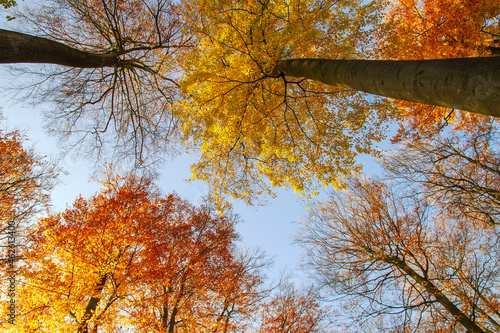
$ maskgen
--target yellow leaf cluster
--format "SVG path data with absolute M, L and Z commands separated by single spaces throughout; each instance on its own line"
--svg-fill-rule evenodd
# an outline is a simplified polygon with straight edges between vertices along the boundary
M 365 41 L 376 19 L 376 7 L 359 1 L 323 1 L 293 0 L 257 1 L 246 0 L 242 1 L 184 1 L 186 16 L 199 47 L 185 53 L 182 65 L 186 73 L 181 84 L 184 92 L 189 97 L 176 105 L 176 113 L 183 121 L 184 142 L 187 147 L 201 149 L 200 161 L 192 166 L 193 178 L 207 181 L 214 191 L 214 196 L 221 204 L 225 196 L 240 198 L 252 204 L 256 197 L 272 193 L 272 187 L 289 187 L 304 195 L 312 194 L 319 186 L 341 186 L 343 177 L 359 171 L 354 158 L 361 153 L 374 153 L 372 142 L 381 140 L 384 136 L 383 122 L 387 113 L 387 106 L 382 102 L 369 103 L 361 94 L 304 80 L 296 80 L 272 74 L 277 60 L 291 58 L 352 58 L 366 45 Z

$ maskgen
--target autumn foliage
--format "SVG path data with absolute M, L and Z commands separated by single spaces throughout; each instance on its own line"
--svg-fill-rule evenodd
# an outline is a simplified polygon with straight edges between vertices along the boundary
M 387 40 L 387 54 L 396 57 L 408 59 L 420 59 L 485 56 L 495 53 L 499 44 L 500 32 L 498 25 L 500 10 L 500 4 L 494 0 L 427 0 L 423 1 L 409 0 L 395 0 L 390 5 L 387 20 L 396 26 Z
M 308 218 L 298 240 L 307 248 L 307 264 L 315 271 L 315 278 L 336 301 L 340 311 L 346 312 L 351 319 L 351 323 L 364 330 L 378 318 L 381 332 L 486 332 L 499 330 L 499 295 L 496 286 L 500 280 L 497 267 L 500 262 L 498 233 L 488 220 L 482 218 L 489 213 L 496 217 L 498 210 L 494 206 L 482 215 L 467 205 L 475 195 L 473 187 L 460 189 L 453 184 L 466 171 L 459 165 L 456 175 L 453 170 L 443 170 L 443 174 L 435 171 L 440 168 L 436 164 L 429 166 L 427 170 L 413 169 L 416 160 L 429 158 L 430 148 L 426 153 L 411 151 L 412 159 L 407 155 L 394 163 L 392 182 L 375 179 L 355 179 L 350 182 L 346 192 L 334 194 Z M 399 177 L 414 177 L 411 182 L 396 181 L 400 170 Z M 464 195 L 464 205 L 449 198 Z M 338 324 L 349 326 L 349 320 L 345 319 Z M 496 188 L 494 179 L 490 184 L 494 192 Z M 483 179 L 475 184 L 487 186 Z
M 322 306 L 319 301 L 319 294 L 312 287 L 301 289 L 289 283 L 284 283 L 278 290 L 265 304 L 261 313 L 260 319 L 262 323 L 257 333 L 280 333 L 284 332 L 291 333 L 320 333 L 327 332 L 326 327 L 326 322 L 327 308 Z
M 500 46 L 500 3 L 495 0 L 396 0 L 390 1 L 387 10 L 386 22 L 390 28 L 379 33 L 381 52 L 378 57 L 400 60 L 405 59 L 432 59 L 489 56 L 499 54 Z M 423 133 L 434 132 L 447 123 L 453 123 L 459 128 L 463 128 L 469 131 L 474 131 L 486 125 L 487 117 L 460 111 L 397 100 L 393 102 L 401 109 L 401 120 L 407 125 L 408 129 Z M 485 79 L 484 85 L 488 88 L 489 84 Z
M 55 184 L 60 171 L 55 164 L 43 158 L 30 149 L 25 147 L 26 138 L 17 131 L 11 132 L 6 132 L 0 129 L 0 233 L 4 234 L 9 224 L 16 227 L 10 229 L 11 232 L 18 233 L 16 241 L 20 246 L 22 239 L 22 231 L 32 220 L 35 215 L 41 211 L 46 209 L 50 199 L 49 193 Z
M 184 143 L 186 147 L 201 149 L 200 160 L 192 166 L 193 178 L 207 181 L 218 199 L 229 196 L 253 202 L 264 194 L 273 194 L 272 188 L 293 188 L 296 192 L 306 195 L 313 193 L 322 185 L 342 186 L 342 178 L 357 172 L 361 167 L 354 162 L 357 155 L 365 153 L 376 153 L 372 145 L 383 138 L 385 128 L 382 123 L 390 113 L 385 102 L 377 100 L 369 102 L 359 93 L 340 87 L 329 87 L 311 80 L 288 78 L 272 73 L 276 62 L 281 59 L 314 57 L 335 58 L 355 58 L 369 44 L 368 37 L 376 26 L 378 6 L 376 2 L 365 3 L 361 1 L 320 1 L 295 0 L 291 1 L 185 1 L 184 16 L 197 47 L 185 53 L 182 64 L 184 72 L 181 82 L 184 94 L 190 97 L 177 104 L 177 113 L 183 121 Z
M 443 215 L 450 216 L 460 220 L 465 219 L 475 221 L 479 226 L 499 226 L 500 202 L 500 158 L 498 129 L 493 127 L 488 131 L 477 134 L 455 131 L 445 136 L 436 136 L 426 140 L 416 141 L 405 140 L 400 148 L 391 153 L 386 155 L 383 162 L 385 167 L 392 175 L 396 175 L 408 184 L 421 183 L 420 193 L 433 202 L 438 202 Z
M 33 215 L 37 210 L 44 207 L 48 202 L 49 197 L 48 192 L 54 183 L 49 181 L 54 179 L 57 175 L 56 170 L 54 165 L 45 161 L 28 148 L 23 147 L 23 142 L 26 139 L 17 131 L 6 133 L 0 130 L 0 216 L 1 230 L 3 230 L 7 222 L 12 219 L 19 220 L 27 219 Z
M 242 251 L 235 246 L 238 238 L 234 228 L 238 218 L 226 212 L 225 216 L 216 213 L 212 205 L 193 206 L 175 194 L 162 196 L 149 179 L 130 175 L 124 178 L 108 173 L 107 179 L 102 182 L 103 190 L 88 199 L 80 197 L 69 207 L 60 213 L 51 213 L 27 230 L 28 245 L 22 252 L 23 259 L 17 273 L 15 326 L 5 320 L 0 321 L 0 328 L 6 332 L 176 332 L 285 332 L 319 332 L 325 312 L 312 289 L 304 290 L 287 285 L 271 298 L 265 287 L 263 269 L 270 263 L 260 251 Z M 277 320 L 280 326 L 273 326 Z
M 48 204 L 48 194 L 58 169 L 23 147 L 20 133 L 0 133 L 0 233 L 14 220 L 24 241 L 17 263 L 16 326 L 0 319 L 0 330 L 7 332 L 257 332 L 326 333 L 326 311 L 316 290 L 285 285 L 275 293 L 263 291 L 263 257 L 238 249 L 237 217 L 226 210 L 229 196 L 254 203 L 277 188 L 289 188 L 308 197 L 326 186 L 348 190 L 336 193 L 309 217 L 298 240 L 306 247 L 308 264 L 327 293 L 342 297 L 344 308 L 357 315 L 354 323 L 363 329 L 374 323 L 369 318 L 382 318 L 379 326 L 390 332 L 483 332 L 500 330 L 499 287 L 500 244 L 498 240 L 500 165 L 494 119 L 468 113 L 370 96 L 348 89 L 275 72 L 277 61 L 296 58 L 375 59 L 420 59 L 485 56 L 500 53 L 500 2 L 493 0 L 396 0 L 384 2 L 357 0 L 250 0 L 232 1 L 188 0 L 180 2 L 164 0 L 50 0 L 26 16 L 38 34 L 90 54 L 113 57 L 115 64 L 89 69 L 83 66 L 49 73 L 47 91 L 58 103 L 50 126 L 65 137 L 77 131 L 95 139 L 83 147 L 98 152 L 110 142 L 122 157 L 132 157 L 138 166 L 155 162 L 159 153 L 176 150 L 172 143 L 183 143 L 182 149 L 199 151 L 199 160 L 192 166 L 193 178 L 209 183 L 212 198 L 198 208 L 174 194 L 162 195 L 151 179 L 130 174 L 125 178 L 109 172 L 102 182 L 102 190 L 89 198 L 78 197 L 67 209 L 27 223 Z M 359 178 L 345 181 L 362 170 L 356 158 L 363 154 L 382 156 L 374 145 L 386 137 L 388 120 L 403 119 L 403 127 L 396 139 L 404 142 L 404 149 L 384 162 L 394 182 Z M 445 139 L 434 134 L 453 122 L 455 131 Z M 393 324 L 384 321 L 389 314 L 398 317 Z
M 127 328 L 139 332 L 226 332 L 237 327 L 237 317 L 244 314 L 243 308 L 251 302 L 252 294 L 262 282 L 260 278 L 235 251 L 236 234 L 234 230 L 235 218 L 218 216 L 209 206 L 195 207 L 173 194 L 162 198 L 149 180 L 134 177 L 122 178 L 114 176 L 103 182 L 103 190 L 89 199 L 79 198 L 66 211 L 43 218 L 29 230 L 30 247 L 23 253 L 24 260 L 20 270 L 21 282 L 18 287 L 18 305 L 15 332 L 45 331 L 56 332 L 115 332 Z M 12 327 L 4 323 L 4 331 Z M 230 309 L 243 309 L 231 313 Z

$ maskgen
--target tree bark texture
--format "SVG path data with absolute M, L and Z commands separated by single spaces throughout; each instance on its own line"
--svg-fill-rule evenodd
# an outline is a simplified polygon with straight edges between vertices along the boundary
M 349 88 L 382 96 L 414 102 L 463 110 L 490 116 L 500 117 L 500 57 L 480 57 L 476 58 L 462 58 L 427 60 L 402 60 L 398 61 L 380 60 L 341 60 L 319 59 L 295 59 L 278 61 L 273 74 L 281 74 L 294 77 L 302 77 L 322 82 L 331 85 Z
M 88 323 L 93 316 L 97 308 L 97 306 L 101 299 L 101 297 L 92 296 L 88 303 L 83 316 L 77 330 L 78 333 L 88 333 Z M 106 283 L 107 279 L 107 274 L 103 274 L 100 278 L 96 286 L 96 294 L 100 296 L 103 289 Z
M 85 68 L 91 68 L 110 67 L 118 63 L 119 59 L 117 55 L 112 53 L 106 54 L 93 53 L 79 50 L 58 42 L 48 39 L 11 31 L 0 29 L 0 63 L 36 63 L 55 64 L 72 67 Z

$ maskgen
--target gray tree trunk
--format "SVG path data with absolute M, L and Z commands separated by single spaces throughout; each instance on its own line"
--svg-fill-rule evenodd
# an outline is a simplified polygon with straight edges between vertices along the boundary
M 414 102 L 463 110 L 490 116 L 500 117 L 500 57 L 481 57 L 479 58 L 465 58 L 426 60 L 406 60 L 396 61 L 374 60 L 340 60 L 318 59 L 295 59 L 278 61 L 273 74 L 281 74 L 296 77 L 302 77 L 322 82 L 331 85 L 349 88 L 382 96 Z
M 0 63 L 46 63 L 55 64 L 72 67 L 89 68 L 110 67 L 118 63 L 119 59 L 116 54 L 101 54 L 82 51 L 52 40 L 11 31 L 0 29 Z
M 485 333 L 485 331 L 481 328 L 456 306 L 447 296 L 426 277 L 420 275 L 410 267 L 401 259 L 397 257 L 390 257 L 384 260 L 384 261 L 401 269 L 409 276 L 413 278 L 416 282 L 426 289 L 429 294 L 435 297 L 436 301 L 440 303 L 469 333 Z

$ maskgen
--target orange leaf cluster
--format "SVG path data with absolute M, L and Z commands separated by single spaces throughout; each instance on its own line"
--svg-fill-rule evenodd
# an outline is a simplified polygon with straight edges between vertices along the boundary
M 382 50 L 380 56 L 384 58 L 395 59 L 429 59 L 489 56 L 500 53 L 500 2 L 493 0 L 394 0 L 390 2 L 386 20 L 390 29 L 383 31 L 380 37 Z M 455 128 L 475 131 L 484 129 L 488 121 L 488 117 L 475 114 L 426 105 L 419 105 L 409 102 L 397 100 L 393 102 L 401 109 L 403 121 L 408 125 L 410 130 L 425 134 L 433 133 L 449 123 L 455 124 Z M 401 133 L 406 132 L 403 127 Z
M 48 331 L 59 332 L 119 331 L 126 328 L 138 332 L 186 332 L 203 331 L 218 332 L 239 326 L 234 318 L 250 304 L 252 292 L 261 282 L 260 277 L 252 272 L 236 253 L 234 244 L 238 237 L 234 230 L 235 217 L 218 216 L 210 206 L 194 207 L 174 194 L 162 197 L 149 180 L 132 176 L 125 178 L 111 176 L 103 183 L 104 189 L 89 199 L 78 198 L 71 207 L 61 213 L 49 215 L 29 230 L 29 247 L 23 254 L 25 259 L 20 271 L 21 282 L 18 287 L 18 309 L 16 332 Z
M 49 162 L 44 161 L 32 151 L 23 147 L 23 142 L 25 138 L 17 131 L 6 133 L 0 129 L 0 232 L 4 233 L 9 222 L 16 225 L 16 227 L 25 226 L 33 216 L 48 205 L 49 199 L 48 191 L 53 187 L 55 178 L 58 176 L 58 171 L 55 165 Z

